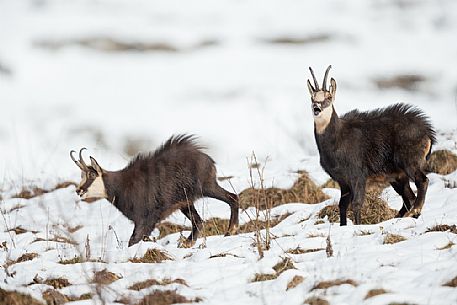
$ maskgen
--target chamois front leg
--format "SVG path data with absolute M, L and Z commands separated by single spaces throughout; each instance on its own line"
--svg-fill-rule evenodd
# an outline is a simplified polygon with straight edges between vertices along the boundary
M 365 191 L 366 181 L 362 179 L 358 179 L 360 180 L 356 180 L 353 186 L 353 194 L 352 207 L 354 215 L 354 221 L 356 225 L 360 225 L 361 223 L 361 211 L 365 198 Z
M 188 206 L 181 208 L 181 212 L 191 221 L 192 226 L 192 230 L 188 238 L 180 242 L 178 246 L 182 248 L 188 248 L 192 247 L 195 243 L 198 237 L 203 225 L 203 222 L 197 211 L 192 203 L 189 203 Z
M 341 226 L 345 226 L 347 223 L 347 209 L 351 201 L 352 195 L 352 193 L 349 187 L 343 183 L 339 183 L 340 187 L 341 193 L 339 204 L 340 224 Z
M 145 236 L 149 236 L 151 232 L 154 228 L 154 226 L 151 227 L 150 225 L 139 224 L 135 223 L 135 226 L 131 237 L 130 238 L 128 245 L 129 247 L 141 241 Z
M 413 208 L 404 215 L 404 217 L 413 217 L 417 218 L 420 216 L 422 208 L 424 204 L 425 200 L 425 196 L 428 186 L 429 181 L 425 174 L 421 171 L 419 169 L 416 173 L 415 178 L 415 184 L 417 188 L 417 195 Z

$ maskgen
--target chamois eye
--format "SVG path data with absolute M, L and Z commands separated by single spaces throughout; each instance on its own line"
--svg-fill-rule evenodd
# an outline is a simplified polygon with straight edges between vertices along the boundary
M 98 176 L 97 175 L 96 173 L 91 171 L 90 173 L 89 171 L 89 178 L 94 179 Z

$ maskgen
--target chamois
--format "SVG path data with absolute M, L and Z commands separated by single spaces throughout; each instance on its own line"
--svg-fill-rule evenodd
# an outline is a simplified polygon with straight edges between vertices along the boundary
M 217 184 L 215 163 L 212 158 L 203 152 L 201 146 L 197 144 L 193 136 L 187 135 L 177 135 L 170 138 L 153 153 L 137 155 L 124 169 L 117 171 L 109 171 L 102 169 L 94 158 L 90 156 L 91 166 L 85 163 L 82 156 L 83 147 L 79 153 L 79 160 L 74 159 L 75 150 L 70 152 L 70 157 L 81 170 L 81 176 L 82 180 L 76 190 L 77 194 L 83 199 L 92 198 L 106 198 L 129 219 L 134 222 L 134 229 L 128 244 L 130 246 L 139 242 L 145 236 L 149 236 L 156 224 L 178 209 L 192 222 L 192 231 L 186 241 L 180 244 L 184 247 L 191 247 L 195 242 L 202 227 L 202 221 L 194 206 L 194 201 L 203 197 L 211 197 L 225 202 L 230 205 L 231 215 L 227 235 L 237 233 L 239 207 L 238 196 L 223 189 Z
M 436 143 L 435 132 L 429 120 L 423 112 L 417 108 L 409 105 L 399 103 L 384 108 L 366 112 L 361 112 L 353 110 L 340 117 L 336 113 L 334 107 L 336 88 L 336 81 L 331 77 L 329 91 L 326 87 L 327 78 L 331 65 L 326 70 L 322 86 L 320 89 L 311 66 L 309 69 L 314 81 L 314 87 L 308 79 L 307 84 L 311 98 L 311 107 L 314 118 L 314 133 L 320 157 L 320 163 L 324 170 L 340 185 L 341 195 L 339 203 L 340 225 L 346 225 L 346 218 L 347 208 L 351 202 L 356 225 L 361 223 L 361 208 L 364 201 L 366 182 L 372 179 L 387 179 L 393 188 L 403 198 L 403 205 L 396 217 L 418 217 L 423 206 L 428 185 L 428 179 L 424 173 L 423 168 L 430 155 L 432 145 Z M 411 179 L 417 187 L 417 198 L 411 189 L 409 183 Z

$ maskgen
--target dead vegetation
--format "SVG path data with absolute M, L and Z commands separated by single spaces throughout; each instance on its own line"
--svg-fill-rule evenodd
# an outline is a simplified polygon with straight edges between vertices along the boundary
M 426 81 L 426 79 L 424 76 L 416 74 L 401 74 L 390 77 L 382 78 L 378 78 L 374 79 L 374 83 L 376 84 L 379 89 L 387 89 L 398 88 L 410 91 L 414 91 L 418 90 L 420 84 Z
M 65 295 L 56 290 L 52 289 L 49 289 L 44 292 L 43 292 L 42 296 L 48 305 L 62 305 L 70 301 L 70 299 Z
M 39 187 L 35 186 L 31 187 L 23 187 L 21 191 L 18 193 L 12 196 L 12 198 L 30 199 L 33 198 L 40 196 L 44 194 L 52 192 L 56 190 L 69 187 L 71 185 L 77 186 L 76 183 L 68 181 L 64 181 L 59 183 L 54 187 L 50 189 L 46 189 Z
M 383 244 L 392 244 L 407 240 L 406 239 L 406 238 L 400 235 L 389 233 L 385 235 L 383 242 Z
M 149 53 L 153 52 L 174 53 L 194 50 L 216 45 L 220 42 L 216 40 L 210 39 L 201 41 L 187 48 L 181 48 L 166 42 L 140 42 L 130 41 L 108 37 L 99 36 L 101 37 L 93 37 L 57 40 L 46 40 L 36 41 L 35 44 L 38 47 L 55 51 L 68 47 L 77 46 L 101 52 L 113 53 L 126 52 Z
M 306 172 L 300 171 L 299 176 L 291 188 L 287 189 L 275 188 L 269 188 L 259 189 L 251 187 L 244 190 L 239 194 L 240 200 L 240 206 L 242 209 L 246 209 L 250 207 L 257 207 L 261 210 L 264 210 L 268 208 L 272 208 L 283 204 L 292 203 L 304 203 L 313 204 L 322 202 L 328 198 L 316 184 L 311 180 Z M 255 202 L 260 200 L 260 202 Z
M 454 234 L 457 234 L 457 226 L 455 225 L 439 224 L 427 229 L 425 232 L 450 232 Z
M 95 283 L 99 285 L 108 285 L 121 278 L 121 277 L 111 272 L 107 271 L 107 269 L 104 269 L 100 271 L 94 273 L 94 277 L 92 281 L 94 283 Z
M 447 241 L 449 242 L 445 245 L 441 247 L 438 247 L 437 250 L 446 250 L 452 248 L 455 244 L 455 243 L 451 241 Z
M 137 258 L 135 257 L 130 259 L 129 261 L 133 263 L 159 263 L 166 260 L 173 260 L 166 252 L 161 250 L 152 248 L 153 249 L 148 249 L 145 254 L 141 258 Z
M 52 278 L 50 279 L 45 280 L 47 281 L 42 282 L 47 285 L 52 286 L 56 289 L 60 289 L 65 287 L 70 286 L 70 281 L 69 283 L 68 279 L 62 278 Z
M 288 257 L 285 257 L 278 263 L 274 266 L 273 267 L 273 271 L 274 269 L 275 273 L 256 273 L 251 281 L 252 282 L 257 282 L 271 280 L 275 279 L 281 274 L 285 271 L 291 269 L 296 269 L 294 265 L 292 260 Z
M 154 285 L 158 285 L 163 286 L 173 284 L 178 284 L 186 286 L 188 286 L 185 280 L 183 279 L 174 279 L 174 280 L 167 278 L 160 280 L 153 279 L 149 279 L 141 282 L 136 283 L 129 287 L 130 290 L 134 290 L 139 291 L 146 288 L 150 287 Z
M 135 305 L 169 305 L 173 304 L 192 303 L 197 303 L 202 301 L 202 298 L 189 299 L 179 294 L 173 290 L 155 290 L 150 294 L 146 296 Z
M 60 260 L 59 263 L 62 264 L 66 265 L 67 264 L 73 264 L 82 263 L 82 259 L 81 256 L 75 256 L 74 258 L 65 260 Z
M 23 294 L 16 291 L 8 291 L 1 288 L 0 289 L 0 304 L 3 305 L 43 305 L 43 303 L 33 298 L 29 295 Z
M 304 254 L 309 253 L 321 251 L 326 249 L 320 248 L 303 249 L 299 247 L 298 247 L 294 249 L 290 249 L 286 252 L 290 254 Z
M 453 287 L 453 288 L 457 287 L 457 276 L 455 277 L 451 280 L 445 283 L 443 286 Z
M 4 265 L 4 268 L 8 268 L 10 266 L 14 264 L 30 261 L 39 256 L 37 253 L 26 253 L 22 255 L 18 258 L 19 259 L 7 261 Z
M 457 170 L 457 156 L 450 151 L 446 150 L 437 150 L 432 153 L 428 162 L 425 169 L 428 172 L 433 172 L 442 175 L 447 175 Z
M 304 277 L 302 276 L 296 275 L 288 282 L 286 290 L 292 289 L 297 287 L 299 285 L 304 281 Z
M 316 35 L 302 36 L 303 37 L 295 36 L 281 36 L 273 38 L 266 39 L 262 40 L 267 43 L 273 44 L 292 45 L 303 45 L 310 44 L 327 42 L 331 40 L 332 36 L 329 34 L 314 34 Z
M 326 300 L 316 296 L 314 296 L 309 298 L 304 301 L 304 304 L 313 305 L 330 305 L 330 303 Z
M 331 287 L 342 285 L 351 285 L 355 287 L 358 285 L 357 282 L 351 279 L 338 279 L 334 280 L 322 281 L 316 284 L 312 289 L 312 290 L 321 289 L 327 289 Z
M 368 291 L 364 299 L 366 300 L 367 299 L 380 295 L 388 293 L 388 291 L 384 289 L 380 288 L 376 289 L 372 289 Z
M 375 224 L 394 218 L 398 211 L 391 209 L 385 201 L 378 197 L 378 193 L 371 192 L 367 192 L 365 197 L 365 201 L 362 207 L 361 212 L 361 224 Z M 324 218 L 327 216 L 329 221 L 333 223 L 337 223 L 340 221 L 339 216 L 339 208 L 337 204 L 333 204 L 326 207 L 321 210 L 318 215 L 320 218 Z M 354 220 L 352 206 L 348 211 L 347 215 L 353 222 Z

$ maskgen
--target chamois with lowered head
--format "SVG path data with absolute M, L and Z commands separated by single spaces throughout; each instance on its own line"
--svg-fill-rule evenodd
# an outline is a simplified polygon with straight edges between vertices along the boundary
M 331 65 L 326 70 L 321 89 L 311 68 L 309 68 L 314 82 L 314 87 L 308 79 L 307 83 L 311 99 L 311 107 L 314 119 L 314 134 L 320 156 L 320 163 L 324 170 L 340 185 L 341 195 L 339 203 L 340 225 L 346 225 L 347 208 L 351 202 L 356 225 L 361 223 L 361 208 L 364 201 L 366 182 L 372 179 L 387 179 L 393 188 L 403 198 L 403 205 L 396 217 L 418 217 L 424 204 L 428 183 L 428 179 L 424 173 L 424 166 L 430 155 L 432 145 L 436 143 L 435 132 L 429 120 L 422 111 L 412 106 L 399 103 L 388 107 L 367 112 L 351 111 L 339 117 L 336 112 L 334 107 L 336 88 L 336 81 L 331 77 L 329 90 L 326 85 L 328 75 Z M 414 182 L 417 188 L 417 197 L 409 186 L 410 179 Z
M 227 235 L 237 233 L 239 207 L 237 195 L 229 192 L 220 187 L 217 182 L 215 163 L 212 158 L 203 152 L 201 146 L 197 144 L 193 137 L 188 135 L 173 136 L 154 152 L 149 154 L 141 154 L 134 158 L 124 169 L 117 171 L 108 171 L 102 168 L 94 158 L 90 156 L 91 164 L 87 165 L 83 159 L 82 154 L 84 148 L 79 151 L 79 161 L 73 155 L 75 151 L 70 151 L 71 158 L 81 170 L 81 181 L 76 190 L 77 194 L 83 199 L 92 198 L 106 198 L 129 219 L 134 222 L 134 230 L 129 242 L 129 246 L 138 243 L 144 236 L 148 236 L 158 223 L 178 209 L 192 222 L 192 231 L 187 239 L 180 246 L 189 247 L 195 243 L 202 227 L 202 221 L 193 204 L 196 200 L 203 197 L 211 197 L 225 202 L 230 205 L 231 215 Z

